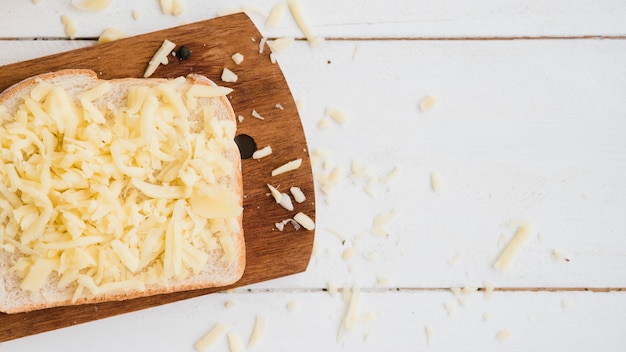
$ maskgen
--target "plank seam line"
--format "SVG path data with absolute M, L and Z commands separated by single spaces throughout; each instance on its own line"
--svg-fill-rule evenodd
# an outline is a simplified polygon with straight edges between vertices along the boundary
M 598 293 L 621 292 L 626 292 L 626 287 L 495 287 L 494 292 L 529 292 L 533 293 L 546 292 L 585 292 Z M 281 288 L 265 289 L 261 288 L 257 289 L 241 288 L 217 293 L 232 293 L 233 291 L 239 293 L 311 293 L 328 292 L 327 288 Z M 438 291 L 447 292 L 451 291 L 452 287 L 440 287 L 436 288 L 428 287 L 422 288 L 400 287 L 360 287 L 361 292 L 375 293 L 394 292 L 436 292 Z M 485 292 L 485 287 L 476 287 L 476 292 Z M 336 292 L 343 292 L 343 288 L 338 287 Z
M 622 35 L 584 35 L 562 36 L 428 36 L 406 37 L 325 37 L 325 41 L 517 41 L 546 40 L 626 40 L 626 34 Z M 78 37 L 71 39 L 64 37 L 0 37 L 0 41 L 97 41 L 99 37 Z M 301 37 L 296 37 L 295 40 L 300 41 L 305 41 L 308 39 Z M 282 37 L 264 37 L 268 40 L 274 40 Z

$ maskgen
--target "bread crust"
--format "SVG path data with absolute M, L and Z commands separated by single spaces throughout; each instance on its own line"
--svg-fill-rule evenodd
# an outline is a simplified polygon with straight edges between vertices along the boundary
M 203 277 L 204 271 L 199 274 L 193 274 L 188 278 L 182 281 L 171 280 L 167 285 L 147 285 L 144 291 L 131 291 L 98 295 L 88 294 L 72 301 L 73 290 L 69 292 L 54 292 L 46 296 L 61 296 L 52 300 L 46 299 L 41 295 L 29 302 L 22 302 L 17 306 L 6 300 L 11 294 L 6 287 L 0 287 L 0 311 L 7 313 L 15 313 L 53 307 L 123 300 L 182 291 L 225 286 L 235 283 L 242 277 L 246 262 L 246 254 L 242 214 L 237 219 L 240 231 L 234 240 L 237 258 L 234 266 L 229 273 L 228 277 L 213 277 L 210 281 Z M 10 87 L 0 94 L 0 105 L 4 105 L 9 113 L 16 109 L 23 96 L 41 81 L 54 83 L 69 80 L 88 82 L 94 86 L 102 82 L 94 71 L 83 69 L 68 69 L 59 71 L 46 73 L 28 78 Z M 238 195 L 239 205 L 243 208 L 243 182 L 241 170 L 241 161 L 236 144 L 232 141 L 232 149 L 228 156 L 233 166 L 234 174 L 232 175 L 234 183 L 233 188 Z M 212 99 L 217 99 L 222 107 L 219 119 L 232 121 L 236 125 L 236 117 L 232 107 L 227 97 L 221 96 Z M 123 78 L 108 80 L 111 84 L 156 84 L 168 80 L 161 78 Z M 0 271 L 6 282 L 11 262 L 15 260 L 16 256 L 0 249 Z M 214 82 L 203 76 L 196 74 L 186 76 L 191 83 L 217 86 Z M 55 290 L 58 278 L 54 272 L 47 285 L 42 290 Z M 0 121 L 2 125 L 10 121 Z M 18 284 L 15 288 L 20 289 Z

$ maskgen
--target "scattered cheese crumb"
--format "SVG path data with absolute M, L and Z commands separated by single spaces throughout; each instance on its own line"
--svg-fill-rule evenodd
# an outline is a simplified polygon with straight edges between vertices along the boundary
M 344 125 L 347 121 L 347 115 L 341 110 L 336 108 L 328 107 L 325 112 L 327 116 L 328 116 L 340 124 Z
M 499 257 L 493 265 L 495 269 L 501 270 L 505 270 L 510 267 L 511 264 L 515 257 L 519 252 L 524 244 L 527 240 L 530 234 L 530 230 L 529 225 L 521 225 L 514 236 L 504 249 Z
M 303 109 L 305 105 L 305 101 L 301 99 L 297 99 L 295 102 L 296 106 L 298 110 L 302 110 Z
M 467 299 L 464 297 L 460 297 L 457 299 L 458 305 L 462 307 L 466 307 L 467 305 Z
M 377 280 L 376 284 L 379 286 L 383 286 L 383 287 L 391 285 L 390 284 L 390 279 L 386 277 L 378 277 Z
M 268 38 L 262 37 L 259 43 L 259 52 L 261 55 L 264 51 L 264 49 L 267 39 Z
M 98 39 L 97 44 L 101 44 L 114 41 L 120 39 L 125 38 L 129 36 L 128 33 L 122 31 L 115 28 L 108 28 L 104 30 L 103 30 Z
M 138 20 L 141 16 L 141 12 L 138 10 L 136 9 L 132 11 L 132 16 L 134 20 Z
M 231 352 L 244 352 L 245 350 L 244 346 L 240 339 L 238 334 L 236 332 L 232 331 L 230 332 L 229 332 L 227 336 L 228 336 L 229 347 Z
M 290 301 L 287 305 L 287 309 L 292 312 L 298 311 L 300 307 L 300 305 L 299 301 L 295 300 L 297 301 Z
M 395 209 L 387 213 L 384 213 L 379 215 L 374 218 L 374 225 L 373 230 L 374 234 L 380 235 L 384 235 L 388 234 L 388 230 L 384 226 L 389 222 L 397 215 L 398 211 Z
M 232 61 L 237 65 L 241 64 L 244 60 L 244 56 L 240 53 L 237 52 L 231 56 Z
M 454 314 L 456 310 L 456 306 L 451 302 L 446 302 L 444 305 L 445 308 L 449 316 L 455 315 Z
M 229 82 L 232 83 L 237 82 L 238 78 L 238 76 L 233 72 L 227 68 L 224 68 L 221 76 L 221 80 L 225 82 Z
M 197 342 L 196 341 L 195 347 L 198 352 L 203 352 L 207 350 L 215 344 L 217 340 L 227 332 L 228 328 L 226 324 L 222 323 L 218 323 L 204 336 Z
M 483 315 L 483 319 L 484 321 L 488 321 L 492 319 L 492 314 L 488 312 L 485 312 Z
M 238 115 L 238 122 L 241 123 L 245 120 L 243 119 L 245 119 L 243 115 Z
M 270 60 L 271 63 L 274 64 L 277 62 L 276 58 L 276 54 L 272 52 L 269 56 Z
M 461 293 L 461 288 L 459 287 L 450 287 L 450 291 L 456 296 L 459 296 Z
M 359 41 L 355 46 L 353 51 L 352 60 L 354 61 L 357 57 L 360 52 L 361 48 L 361 44 Z
M 265 331 L 266 321 L 265 317 L 260 315 L 256 317 L 255 324 L 248 343 L 247 348 L 250 349 L 256 346 L 257 346 L 263 335 Z
M 287 5 L 287 3 L 283 1 L 284 2 L 280 2 L 273 7 L 268 16 L 265 24 L 269 27 L 274 27 L 278 25 L 282 19 L 286 9 Z
M 172 42 L 166 39 L 165 39 L 160 47 L 156 52 L 149 62 L 143 76 L 145 78 L 150 77 L 156 70 L 160 64 L 164 65 L 168 64 L 168 56 L 170 52 L 174 49 L 176 45 Z
M 453 266 L 457 263 L 460 258 L 461 258 L 462 254 L 461 252 L 456 252 L 454 256 L 449 259 L 447 263 L 449 264 L 447 265 Z
M 488 281 L 484 281 L 484 298 L 485 300 L 489 300 L 494 292 L 495 286 L 492 282 Z
M 173 8 L 174 4 L 173 5 L 173 0 L 159 0 L 161 12 L 164 14 L 168 15 L 172 13 Z
M 271 154 L 272 153 L 272 149 L 269 145 L 255 151 L 252 156 L 253 159 L 260 159 L 265 157 Z
M 432 340 L 433 335 L 433 331 L 431 327 L 427 325 L 425 327 L 425 332 L 427 341 L 427 345 L 430 345 Z
M 321 118 L 318 124 L 318 127 L 324 129 L 328 129 L 331 125 L 331 120 L 327 117 L 325 116 Z
M 327 284 L 327 289 L 329 294 L 333 297 L 335 297 L 336 296 L 338 291 L 337 288 L 337 287 L 334 281 L 329 281 Z
M 298 159 L 293 160 L 286 163 L 273 170 L 272 169 L 271 176 L 276 176 L 286 172 L 292 171 L 297 169 L 301 166 L 302 162 L 302 158 L 298 158 Z
M 363 340 L 366 343 L 370 343 L 372 341 L 373 337 L 373 333 L 369 332 L 365 334 L 364 333 Z
M 64 26 L 66 34 L 68 35 L 70 39 L 74 39 L 76 35 L 77 31 L 77 29 L 74 22 L 71 18 L 66 15 L 61 15 L 61 20 Z
M 294 37 L 282 37 L 269 42 L 268 44 L 271 50 L 276 53 L 279 53 L 287 49 L 292 45 L 294 41 Z
M 308 216 L 305 214 L 301 212 L 300 212 L 295 215 L 293 219 L 298 223 L 308 230 L 312 230 L 315 229 L 315 224 L 313 220 Z
M 232 309 L 235 305 L 236 304 L 232 301 L 230 300 L 227 300 L 224 305 L 226 309 Z
M 475 292 L 479 289 L 477 287 L 465 286 L 461 289 L 461 293 L 465 295 L 467 295 Z
M 393 170 L 388 173 L 389 174 L 384 175 L 379 178 L 379 181 L 386 184 L 389 183 L 397 178 L 400 172 L 400 168 L 398 166 L 394 166 Z
M 434 173 L 431 173 L 431 187 L 434 192 L 441 192 L 443 189 L 443 183 L 440 176 L 436 173 L 432 172 Z
M 284 110 L 284 107 L 279 103 L 277 103 L 276 105 L 275 103 L 275 107 L 280 110 Z
M 345 249 L 342 254 L 342 258 L 344 261 L 348 261 L 352 259 L 354 256 L 354 249 L 351 247 L 349 247 Z
M 174 0 L 172 6 L 171 14 L 175 16 L 180 16 L 184 11 L 184 5 L 182 1 L 180 0 Z
M 288 0 L 288 5 L 294 19 L 311 46 L 315 46 L 325 39 L 321 37 L 315 36 L 312 32 L 310 27 L 306 19 L 305 20 L 304 8 L 299 0 Z
M 305 201 L 306 199 L 305 195 L 299 187 L 291 187 L 290 190 L 291 194 L 293 195 L 294 199 L 297 203 L 301 203 Z
M 103 10 L 107 8 L 112 4 L 112 0 L 85 0 L 79 1 L 73 0 L 71 2 L 72 6 L 78 9 L 86 11 L 99 11 Z
M 564 253 L 561 251 L 557 249 L 554 249 L 552 253 L 552 258 L 556 260 L 562 261 L 567 259 Z
M 426 96 L 420 101 L 419 106 L 420 110 L 423 112 L 428 112 L 432 110 L 437 104 L 438 103 L 438 99 L 436 97 L 432 96 Z
M 563 309 L 565 309 L 569 307 L 570 303 L 569 299 L 566 298 L 561 301 L 561 305 Z
M 257 112 L 257 111 L 253 109 L 251 113 L 252 116 L 258 119 L 263 120 L 264 120 L 264 117 Z
M 511 335 L 511 333 L 508 329 L 504 329 L 499 331 L 498 331 L 496 335 L 496 339 L 502 341 L 509 339 Z

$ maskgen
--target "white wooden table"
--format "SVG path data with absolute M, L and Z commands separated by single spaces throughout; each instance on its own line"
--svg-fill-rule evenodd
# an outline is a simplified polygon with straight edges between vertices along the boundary
M 626 201 L 626 2 L 619 0 L 544 1 L 460 0 L 434 1 L 301 1 L 313 32 L 327 40 L 311 48 L 288 11 L 276 28 L 265 26 L 266 15 L 278 1 L 182 0 L 186 8 L 181 16 L 162 15 L 156 0 L 116 1 L 106 11 L 94 13 L 77 10 L 67 1 L 43 0 L 39 5 L 23 0 L 3 3 L 0 25 L 0 65 L 91 45 L 107 26 L 138 34 L 214 17 L 244 7 L 267 38 L 293 36 L 300 40 L 277 57 L 297 101 L 312 153 L 323 155 L 313 169 L 319 176 L 340 167 L 344 176 L 328 195 L 318 191 L 316 249 L 307 272 L 225 293 L 210 295 L 3 343 L 1 351 L 194 351 L 194 343 L 218 322 L 223 322 L 246 343 L 258 315 L 268 322 L 258 351 L 626 351 Z M 522 220 L 531 223 L 531 235 L 508 271 L 495 270 L 492 265 Z M 361 294 L 355 326 L 338 337 L 342 318 L 350 305 L 342 299 L 341 288 L 359 285 Z M 342 109 L 348 117 L 348 123 L 319 128 L 327 107 Z M 392 212 L 396 214 L 386 225 L 387 235 L 373 234 L 374 218 Z M 485 287 L 486 283 L 497 287 L 490 300 L 480 291 L 460 295 L 455 288 Z M 60 16 L 67 15 L 77 24 L 76 40 L 68 40 Z M 438 104 L 426 113 L 418 105 L 425 96 L 436 96 Z M 354 161 L 366 167 L 370 176 L 349 174 Z M 221 338 L 211 350 L 229 351 L 227 339 Z M 435 192 L 430 182 L 434 174 L 442 187 Z M 326 290 L 329 285 L 340 288 L 335 297 Z M 397 178 L 384 179 L 397 167 Z M 502 331 L 511 333 L 507 339 L 497 339 Z

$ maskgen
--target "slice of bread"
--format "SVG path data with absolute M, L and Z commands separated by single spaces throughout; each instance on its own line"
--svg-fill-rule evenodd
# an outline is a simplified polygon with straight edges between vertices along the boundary
M 120 300 L 178 291 L 229 285 L 241 278 L 245 265 L 245 246 L 242 223 L 243 192 L 240 155 L 234 140 L 236 128 L 235 114 L 226 96 L 230 89 L 217 86 L 206 77 L 195 75 L 169 80 L 157 78 L 101 80 L 91 70 L 62 70 L 26 79 L 0 94 L 0 276 L 0 312 L 15 313 L 57 306 Z

